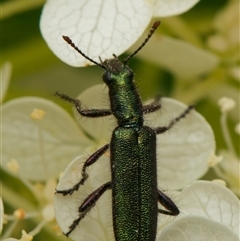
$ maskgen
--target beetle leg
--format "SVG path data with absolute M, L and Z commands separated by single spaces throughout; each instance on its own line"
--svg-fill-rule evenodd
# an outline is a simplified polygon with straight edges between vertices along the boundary
M 164 214 L 173 216 L 177 216 L 180 212 L 176 205 L 174 203 L 169 197 L 159 190 L 158 191 L 158 202 L 168 210 L 166 210 L 158 209 L 158 212 Z
M 102 185 L 88 196 L 83 202 L 79 208 L 78 210 L 79 214 L 79 217 L 73 221 L 73 222 L 69 227 L 69 231 L 64 235 L 68 236 L 70 235 L 72 231 L 76 228 L 79 223 L 92 208 L 103 194 L 106 190 L 111 189 L 111 182 L 108 182 Z
M 157 127 L 152 129 L 154 130 L 156 134 L 161 134 L 167 131 L 172 128 L 175 124 L 183 118 L 185 118 L 186 115 L 190 113 L 189 112 L 195 107 L 192 105 L 190 105 L 182 114 L 172 120 L 171 121 L 168 125 L 169 126 Z
M 76 99 L 73 98 L 67 95 L 57 92 L 54 94 L 65 100 L 73 104 L 80 115 L 83 116 L 93 118 L 102 117 L 107 116 L 112 114 L 111 110 L 105 109 L 82 109 L 80 100 Z
M 109 144 L 106 144 L 95 152 L 87 159 L 82 168 L 81 174 L 82 172 L 82 177 L 80 181 L 73 186 L 72 188 L 64 190 L 56 190 L 56 193 L 59 193 L 63 195 L 63 196 L 67 195 L 71 195 L 73 192 L 78 190 L 81 184 L 82 186 L 88 177 L 88 174 L 86 172 L 87 167 L 88 167 L 93 164 L 106 152 L 109 147 Z
M 161 108 L 161 104 L 160 101 L 161 97 L 159 96 L 157 96 L 154 100 L 153 102 L 148 105 L 143 106 L 143 113 L 145 114 L 154 112 L 160 109 Z

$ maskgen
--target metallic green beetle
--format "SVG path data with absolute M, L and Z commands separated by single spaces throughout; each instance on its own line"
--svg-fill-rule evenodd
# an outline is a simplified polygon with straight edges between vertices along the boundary
M 111 172 L 111 181 L 102 185 L 85 199 L 79 208 L 79 216 L 70 226 L 66 236 L 70 235 L 79 223 L 91 209 L 106 190 L 112 189 L 112 198 L 113 228 L 116 241 L 155 241 L 156 237 L 157 223 L 158 212 L 169 215 L 178 215 L 179 211 L 175 203 L 157 188 L 156 151 L 156 135 L 163 133 L 170 129 L 175 123 L 186 116 L 192 108 L 192 105 L 179 116 L 171 121 L 168 126 L 162 127 L 158 127 L 153 129 L 144 125 L 143 115 L 149 113 L 153 112 L 161 108 L 160 99 L 158 96 L 150 105 L 143 106 L 139 93 L 133 81 L 133 72 L 126 64 L 148 41 L 160 24 L 160 21 L 156 21 L 153 25 L 149 34 L 140 47 L 131 55 L 123 61 L 120 61 L 115 54 L 113 59 L 97 62 L 91 59 L 76 47 L 69 37 L 63 36 L 64 40 L 87 59 L 104 69 L 103 80 L 109 89 L 110 109 L 93 109 L 87 110 L 81 108 L 81 102 L 66 95 L 60 93 L 56 93 L 61 98 L 74 104 L 80 115 L 93 118 L 107 116 L 113 114 L 117 120 L 118 125 L 113 131 L 110 144 L 105 145 L 90 156 L 84 164 L 82 170 L 82 178 L 78 183 L 68 190 L 57 190 L 56 194 L 70 195 L 81 187 L 88 177 L 86 169 L 95 162 L 110 148 Z M 167 210 L 158 209 L 158 202 L 162 204 Z

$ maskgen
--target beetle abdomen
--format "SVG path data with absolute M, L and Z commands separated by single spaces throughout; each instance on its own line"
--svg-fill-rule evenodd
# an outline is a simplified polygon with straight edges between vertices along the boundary
M 154 241 L 156 236 L 157 214 L 158 216 L 157 205 L 157 192 L 156 169 L 156 135 L 151 128 L 144 126 L 138 129 L 121 127 L 118 127 L 114 130 L 110 146 L 111 154 L 112 182 L 113 212 L 113 222 L 116 241 Z

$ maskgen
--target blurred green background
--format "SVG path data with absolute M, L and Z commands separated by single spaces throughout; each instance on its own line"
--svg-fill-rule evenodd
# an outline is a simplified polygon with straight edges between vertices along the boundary
M 6 0 L 0 2 L 1 10 L 1 64 L 6 61 L 10 61 L 13 67 L 11 82 L 6 96 L 5 101 L 22 96 L 37 96 L 47 98 L 61 105 L 71 113 L 71 108 L 68 103 L 65 103 L 54 96 L 55 91 L 64 92 L 71 96 L 76 96 L 88 87 L 101 82 L 102 69 L 96 66 L 84 68 L 74 68 L 60 61 L 51 51 L 46 44 L 41 35 L 39 28 L 39 22 L 44 1 L 40 0 L 18 0 L 16 1 Z M 166 96 L 171 96 L 174 90 L 180 85 L 171 73 L 151 63 L 144 62 L 136 57 L 131 60 L 130 65 L 136 74 L 144 97 L 153 97 L 156 93 Z M 197 29 L 197 32 L 203 40 L 212 31 L 211 26 L 212 18 L 216 12 L 224 6 L 228 1 L 226 0 L 201 0 L 196 6 L 186 13 L 181 15 L 180 18 L 187 22 L 191 27 Z M 197 99 L 197 104 L 196 109 L 208 120 L 214 131 L 216 138 L 218 149 L 226 148 L 223 138 L 219 122 L 220 116 L 220 112 L 218 107 L 206 98 Z M 18 197 L 28 197 L 29 202 L 33 207 L 37 205 L 34 199 L 24 185 L 14 178 L 9 176 L 1 170 L 1 179 L 13 190 L 21 190 Z M 51 224 L 34 238 L 35 241 L 50 240 L 69 240 L 64 237 L 57 237 L 51 230 Z M 229 127 L 235 147 L 239 155 L 239 136 L 234 132 L 235 120 L 229 119 Z M 14 237 L 19 237 L 21 229 L 31 230 L 36 223 L 28 221 L 23 221 L 14 232 Z M 166 19 L 162 19 L 162 25 L 158 31 L 167 34 L 174 35 L 169 27 L 171 24 L 171 18 Z M 6 213 L 11 213 L 16 207 L 17 201 L 8 201 L 4 203 Z M 212 179 L 214 175 L 213 171 L 209 171 L 209 173 L 203 178 Z M 12 194 L 2 191 L 3 198 Z M 229 81 L 231 85 L 236 86 L 237 84 L 230 79 Z M 180 87 L 184 89 L 184 85 Z

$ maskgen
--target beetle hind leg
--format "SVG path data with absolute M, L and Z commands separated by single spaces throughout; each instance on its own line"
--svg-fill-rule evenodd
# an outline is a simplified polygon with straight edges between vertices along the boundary
M 79 214 L 79 217 L 73 221 L 71 225 L 69 227 L 69 231 L 66 233 L 64 233 L 67 237 L 73 232 L 80 222 L 93 207 L 106 190 L 111 189 L 111 182 L 107 182 L 94 191 L 85 199 L 81 205 L 78 210 Z
M 163 191 L 158 190 L 158 194 L 157 192 L 158 197 L 158 201 L 161 205 L 167 209 L 168 210 L 158 209 L 158 212 L 163 214 L 173 216 L 177 216 L 180 212 L 178 208 L 175 204 L 167 195 L 162 192 Z

